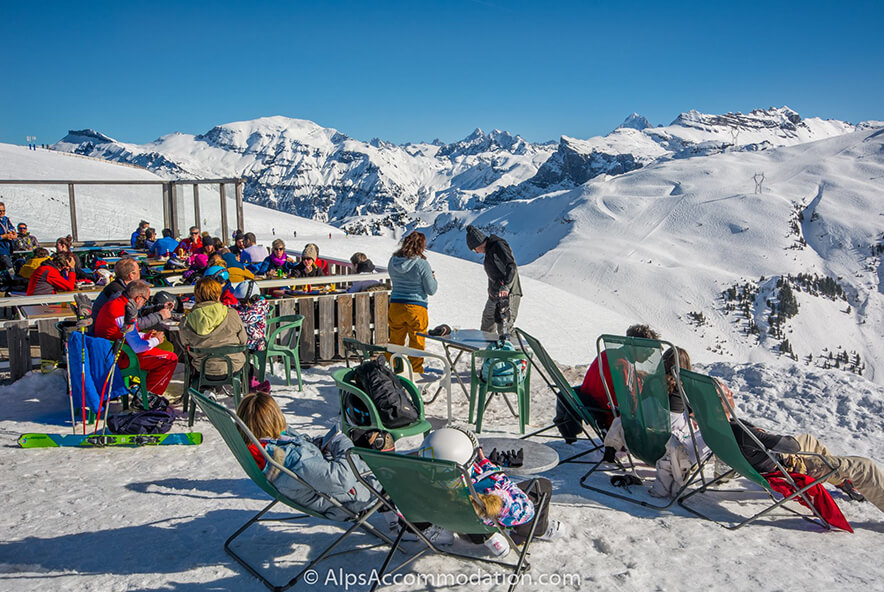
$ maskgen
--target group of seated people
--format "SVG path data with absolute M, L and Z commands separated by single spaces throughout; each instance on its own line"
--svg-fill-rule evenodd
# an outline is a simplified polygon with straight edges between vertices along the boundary
M 779 463 L 789 471 L 805 474 L 815 479 L 823 476 L 832 469 L 817 457 L 798 454 L 810 452 L 823 455 L 836 470 L 826 481 L 842 490 L 852 500 L 866 499 L 884 512 L 884 472 L 871 460 L 863 457 L 834 455 L 811 434 L 792 436 L 775 434 L 762 429 L 745 420 L 736 421 L 731 413 L 736 406 L 732 392 L 721 381 L 717 381 L 719 390 L 727 401 L 723 406 L 742 455 L 754 469 L 763 475 L 778 470 L 776 465 L 757 442 L 774 452 Z M 666 349 L 662 357 L 669 403 L 671 436 L 664 455 L 657 463 L 655 480 L 648 493 L 658 497 L 670 497 L 677 492 L 698 460 L 709 456 L 710 452 L 697 425 L 691 418 L 692 411 L 683 398 L 673 372 L 676 367 L 691 371 L 692 365 L 688 352 L 680 347 Z M 615 418 L 608 396 L 617 404 L 607 351 L 603 351 L 591 364 L 580 387 L 576 391 L 583 404 L 588 408 L 605 436 L 605 460 L 613 462 L 617 454 L 628 450 L 619 417 Z M 580 427 L 559 401 L 555 420 L 567 442 L 574 442 Z M 615 361 L 614 372 L 623 372 L 626 384 L 640 392 L 644 376 L 632 369 L 620 367 Z M 627 329 L 626 336 L 655 340 L 661 337 L 647 325 L 634 325 Z M 601 372 L 607 385 L 606 391 Z
M 354 445 L 375 450 L 396 451 L 392 435 L 386 431 L 354 429 L 345 435 L 335 426 L 325 436 L 311 438 L 289 427 L 279 406 L 268 392 L 252 392 L 241 401 L 237 413 L 269 457 L 305 481 L 306 485 L 292 478 L 267 462 L 265 455 L 244 433 L 244 438 L 256 463 L 280 491 L 294 501 L 330 519 L 343 521 L 348 515 L 314 490 L 321 491 L 354 514 L 368 509 L 376 502 L 371 491 L 357 479 L 345 456 Z M 489 461 L 474 434 L 462 428 L 446 427 L 429 433 L 415 453 L 426 458 L 456 462 L 467 469 L 479 502 L 474 507 L 479 517 L 488 526 L 499 524 L 508 534 L 457 533 L 466 541 L 484 546 L 492 556 L 499 557 L 510 551 L 510 541 L 520 544 L 527 540 L 533 527 L 537 540 L 554 540 L 564 535 L 566 530 L 561 521 L 549 519 L 549 502 L 553 484 L 542 477 L 514 483 L 502 468 Z M 434 545 L 452 545 L 454 533 L 428 523 L 414 523 Z M 393 534 L 403 525 L 396 511 L 385 510 L 380 513 L 385 516 Z M 355 458 L 356 466 L 375 490 L 381 487 L 361 459 Z M 417 536 L 412 535 L 405 540 L 415 540 Z

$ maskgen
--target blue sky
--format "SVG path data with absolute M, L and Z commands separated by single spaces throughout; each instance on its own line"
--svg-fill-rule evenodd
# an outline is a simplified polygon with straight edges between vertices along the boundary
M 502 0 L 377 2 L 77 2 L 4 2 L 0 5 L 0 142 L 24 144 L 26 135 L 36 135 L 38 143 L 55 143 L 71 129 L 93 128 L 122 141 L 144 143 L 171 132 L 202 133 L 217 124 L 274 115 L 308 119 L 364 141 L 376 137 L 395 142 L 460 139 L 477 127 L 504 129 L 533 141 L 557 140 L 561 134 L 582 138 L 606 133 L 635 110 L 655 124 L 668 122 L 689 109 L 718 113 L 787 104 L 803 115 L 847 120 L 884 119 L 884 2 L 723 2 L 683 3 L 645 2 L 506 2 Z

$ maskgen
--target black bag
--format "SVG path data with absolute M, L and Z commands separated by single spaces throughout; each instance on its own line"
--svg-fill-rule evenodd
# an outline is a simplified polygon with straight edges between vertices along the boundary
M 400 383 L 397 376 L 385 365 L 385 361 L 382 357 L 375 360 L 369 360 L 355 368 L 356 385 L 364 391 L 373 401 L 384 427 L 393 428 L 403 427 L 417 421 L 418 414 L 408 393 Z
M 116 434 L 159 434 L 168 432 L 171 428 L 175 417 L 174 413 L 163 410 L 148 410 L 128 414 L 116 415 L 108 418 L 107 423 L 110 432 Z

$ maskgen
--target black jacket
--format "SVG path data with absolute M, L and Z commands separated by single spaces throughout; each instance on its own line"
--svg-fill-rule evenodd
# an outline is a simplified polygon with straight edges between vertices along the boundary
M 757 445 L 744 431 L 737 423 L 731 421 L 731 427 L 741 452 L 752 467 L 761 474 L 777 470 L 776 464 Z M 789 454 L 799 452 L 801 447 L 795 437 L 773 434 L 759 428 L 742 419 L 742 422 L 765 447 L 772 452 Z M 776 458 L 782 463 L 781 455 Z
M 505 287 L 511 294 L 521 296 L 522 293 L 517 266 L 512 250 L 506 241 L 500 237 L 492 234 L 486 240 L 484 264 L 484 268 L 488 277 L 488 287 L 489 293 L 496 295 L 499 290 Z
M 105 287 L 93 303 L 92 314 L 93 323 L 96 320 L 101 309 L 106 303 L 120 296 L 124 291 L 126 287 L 121 280 L 115 279 Z M 156 328 L 163 320 L 159 312 L 154 312 L 139 317 L 137 324 L 139 331 L 147 331 Z

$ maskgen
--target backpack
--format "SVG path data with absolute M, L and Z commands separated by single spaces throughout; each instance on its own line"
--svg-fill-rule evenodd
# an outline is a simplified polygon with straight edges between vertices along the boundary
M 149 410 L 126 414 L 116 415 L 108 418 L 107 423 L 110 432 L 116 434 L 159 434 L 168 432 L 171 428 L 175 417 L 174 413 L 163 410 Z
M 385 427 L 392 428 L 404 427 L 418 420 L 418 414 L 408 393 L 401 384 L 398 377 L 385 365 L 385 361 L 383 357 L 367 361 L 355 368 L 355 384 L 360 388 L 372 399 L 382 423 Z
M 481 377 L 483 381 L 493 386 L 505 387 L 520 383 L 524 380 L 527 370 L 527 360 L 514 360 L 518 372 L 514 381 L 513 372 L 513 367 L 508 361 L 495 361 L 490 358 L 486 358 L 483 362 L 481 370 Z M 517 351 L 511 342 L 505 341 L 502 345 L 495 343 L 488 346 L 486 350 L 509 351 Z

